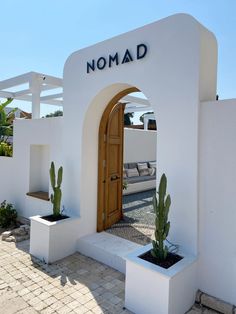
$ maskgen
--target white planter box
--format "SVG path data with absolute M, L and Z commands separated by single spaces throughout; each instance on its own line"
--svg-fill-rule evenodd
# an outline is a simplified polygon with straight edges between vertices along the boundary
M 196 276 L 197 264 L 197 258 L 180 252 L 178 254 L 184 257 L 183 259 L 174 265 L 167 269 L 158 266 L 141 259 L 138 257 L 151 249 L 152 245 L 151 244 L 138 249 L 126 257 L 126 276 L 125 299 L 125 307 L 136 314 L 183 314 L 193 305 L 195 298 L 195 294 L 197 290 Z
M 34 216 L 30 218 L 31 222 L 30 241 L 30 254 L 46 262 L 47 263 L 51 263 L 63 258 L 72 254 L 76 251 L 77 237 L 78 232 L 79 218 L 75 217 L 65 219 L 55 222 L 50 222 L 43 219 L 39 216 Z

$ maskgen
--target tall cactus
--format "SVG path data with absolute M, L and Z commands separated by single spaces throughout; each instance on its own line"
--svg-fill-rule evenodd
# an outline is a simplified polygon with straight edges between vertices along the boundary
M 166 198 L 167 180 L 165 174 L 163 174 L 160 181 L 159 188 L 158 193 L 157 191 L 158 197 L 154 194 L 153 200 L 153 204 L 156 216 L 155 221 L 156 228 L 155 231 L 155 240 L 152 241 L 153 248 L 151 251 L 152 256 L 157 258 L 160 260 L 165 260 L 167 256 L 168 252 L 168 248 L 169 247 L 165 246 L 164 242 L 168 235 L 170 227 L 170 223 L 168 220 L 168 216 L 169 210 L 171 203 L 171 199 L 169 194 Z
M 58 173 L 57 181 L 57 185 L 56 187 L 56 182 L 55 169 L 54 162 L 51 162 L 50 172 L 49 170 L 50 175 L 51 185 L 54 192 L 54 194 L 51 194 L 51 201 L 53 205 L 53 214 L 54 216 L 58 216 L 60 215 L 61 201 L 62 194 L 61 189 L 62 178 L 63 172 L 63 168 L 61 167 L 59 168 Z

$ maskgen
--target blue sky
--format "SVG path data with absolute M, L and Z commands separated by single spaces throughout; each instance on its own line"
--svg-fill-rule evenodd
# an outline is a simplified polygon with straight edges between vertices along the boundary
M 31 71 L 40 72 L 61 77 L 65 61 L 72 52 L 76 50 L 147 24 L 175 13 L 183 12 L 191 14 L 216 35 L 218 42 L 218 92 L 220 99 L 236 97 L 236 0 L 230 0 L 125 0 L 114 1 L 104 0 L 88 0 L 84 1 L 78 0 L 42 0 L 38 1 L 26 0 L 1 0 L 0 35 L 1 45 L 0 62 L 0 80 Z

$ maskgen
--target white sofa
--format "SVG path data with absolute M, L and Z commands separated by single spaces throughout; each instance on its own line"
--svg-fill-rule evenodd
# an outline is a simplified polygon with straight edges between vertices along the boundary
M 147 164 L 150 169 L 151 167 L 149 166 L 156 162 L 154 161 L 143 161 L 141 162 L 135 162 L 125 163 L 124 166 L 124 172 L 125 176 L 123 178 L 123 182 L 127 184 L 127 188 L 123 190 L 123 195 L 127 195 L 130 194 L 144 191 L 156 188 L 156 167 L 154 175 L 140 175 L 140 173 L 138 169 L 138 164 L 148 163 Z M 133 169 L 136 168 L 137 170 L 137 176 L 133 176 L 129 177 L 128 175 L 129 173 L 128 169 Z

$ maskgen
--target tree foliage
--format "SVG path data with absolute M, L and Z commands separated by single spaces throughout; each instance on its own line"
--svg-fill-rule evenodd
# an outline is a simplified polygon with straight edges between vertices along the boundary
M 8 98 L 4 103 L 0 103 L 0 142 L 5 142 L 7 141 L 8 137 L 13 135 L 13 126 L 12 122 L 14 118 L 14 114 L 18 108 L 15 108 L 6 113 L 5 108 L 11 103 L 13 99 L 12 98 Z
M 59 110 L 58 110 L 53 113 L 48 114 L 44 117 L 48 118 L 53 117 L 63 116 L 63 111 Z
M 131 117 L 132 119 L 134 117 L 134 113 L 132 112 L 128 112 L 130 113 L 125 113 L 124 116 L 124 125 L 128 126 L 126 125 L 131 125 L 134 123 L 131 121 Z

